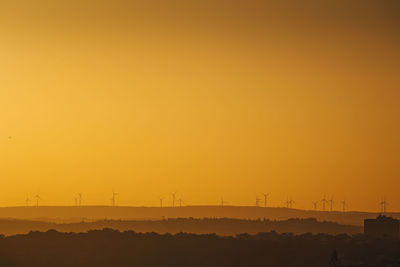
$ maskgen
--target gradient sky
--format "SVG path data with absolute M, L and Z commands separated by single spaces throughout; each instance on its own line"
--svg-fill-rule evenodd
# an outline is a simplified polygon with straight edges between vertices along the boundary
M 0 8 L 0 206 L 24 205 L 27 193 L 32 199 L 39 192 L 45 205 L 72 205 L 74 193 L 83 192 L 84 204 L 109 204 L 112 190 L 119 192 L 118 203 L 122 205 L 158 205 L 160 196 L 169 197 L 176 190 L 188 204 L 218 204 L 222 195 L 229 204 L 254 205 L 256 195 L 271 191 L 270 205 L 283 206 L 288 195 L 294 199 L 298 208 L 312 208 L 312 201 L 334 195 L 337 210 L 343 197 L 348 200 L 350 209 L 378 211 L 380 198 L 386 195 L 389 210 L 400 210 L 400 2 L 393 0 L 320 1 L 202 0 L 92 0 L 1 0 Z

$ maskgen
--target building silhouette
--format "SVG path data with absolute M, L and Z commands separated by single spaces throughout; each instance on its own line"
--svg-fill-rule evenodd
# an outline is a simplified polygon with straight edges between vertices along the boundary
M 388 217 L 384 215 L 380 215 L 375 219 L 365 219 L 364 222 L 364 232 L 367 236 L 377 238 L 383 238 L 400 239 L 400 221 L 391 217 Z

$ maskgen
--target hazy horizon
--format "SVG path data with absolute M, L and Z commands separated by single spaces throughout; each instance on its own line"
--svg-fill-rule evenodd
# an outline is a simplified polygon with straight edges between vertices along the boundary
M 117 202 L 115 206 L 110 203 L 106 203 L 106 201 L 103 203 L 84 203 L 80 205 L 75 204 L 72 199 L 70 204 L 60 204 L 56 205 L 51 203 L 42 202 L 37 206 L 36 202 L 31 202 L 27 205 L 21 200 L 19 205 L 10 205 L 0 206 L 0 208 L 26 208 L 49 207 L 66 207 L 70 208 L 89 207 L 96 207 L 119 208 L 117 207 L 126 208 L 164 208 L 168 209 L 175 208 L 206 207 L 230 207 L 253 208 L 265 208 L 262 202 L 257 206 L 255 206 L 255 203 L 241 204 L 235 204 L 237 203 L 229 204 L 225 204 L 222 206 L 217 200 L 215 204 L 194 203 L 184 204 L 183 203 L 181 207 L 177 202 L 174 207 L 171 203 L 165 203 L 162 207 L 159 205 L 153 205 L 151 204 L 145 205 L 138 203 L 137 205 L 133 205 L 128 203 L 122 205 Z M 334 205 L 332 210 L 331 212 L 330 207 L 327 203 L 324 211 L 322 205 L 323 204 L 319 204 L 315 210 L 312 203 L 308 203 L 309 207 L 296 207 L 297 206 L 287 207 L 283 201 L 281 205 L 268 205 L 266 208 L 271 209 L 280 209 L 297 210 L 317 212 L 325 212 L 327 213 L 332 212 L 336 212 L 340 213 L 345 212 L 363 212 L 379 214 L 389 214 L 400 213 L 400 211 L 387 208 L 385 212 L 382 212 L 381 207 L 382 206 L 377 204 L 377 208 L 369 210 L 355 209 L 350 208 L 347 205 L 344 212 L 342 204 Z M 306 206 L 308 205 L 304 204 L 302 206 Z

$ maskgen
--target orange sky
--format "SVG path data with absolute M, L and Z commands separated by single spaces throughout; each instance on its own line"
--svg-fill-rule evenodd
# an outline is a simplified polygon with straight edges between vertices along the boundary
M 282 206 L 288 195 L 295 199 L 297 208 L 312 208 L 312 201 L 321 199 L 324 194 L 335 197 L 337 210 L 341 199 L 347 198 L 350 209 L 379 210 L 380 197 L 385 196 L 390 204 L 387 210 L 400 210 L 400 88 L 400 16 L 400 5 L 395 1 L 322 1 L 196 0 L 167 0 L 133 1 L 115 0 L 53 1 L 4 0 L 0 5 L 0 206 L 23 205 L 27 194 L 32 198 L 39 191 L 45 205 L 73 205 L 73 193 L 82 192 L 85 204 L 109 204 L 112 190 L 119 192 L 118 203 L 122 205 L 158 205 L 158 198 L 178 190 L 188 204 L 218 204 L 222 195 L 230 204 L 254 205 L 256 195 L 271 191 L 270 205 Z

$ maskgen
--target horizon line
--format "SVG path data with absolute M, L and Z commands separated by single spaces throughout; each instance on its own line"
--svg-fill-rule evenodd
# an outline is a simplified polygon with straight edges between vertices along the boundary
M 40 206 L 33 205 L 25 206 L 27 205 L 5 206 L 0 206 L 0 209 L 15 208 L 91 208 L 89 207 L 96 208 L 138 208 L 161 209 L 168 209 L 191 208 L 244 208 L 261 209 L 259 210 L 268 209 L 284 209 L 294 211 L 300 211 L 322 213 L 365 213 L 382 214 L 382 212 L 376 211 L 350 210 L 346 211 L 336 210 L 315 210 L 311 209 L 291 208 L 286 207 L 282 206 L 269 206 L 269 207 L 242 205 L 193 205 L 171 206 L 162 206 L 164 207 L 156 206 L 143 206 L 121 205 L 114 205 L 116 206 L 108 205 L 99 205 L 93 204 L 95 205 L 38 205 Z M 385 211 L 386 214 L 400 213 L 400 211 Z

